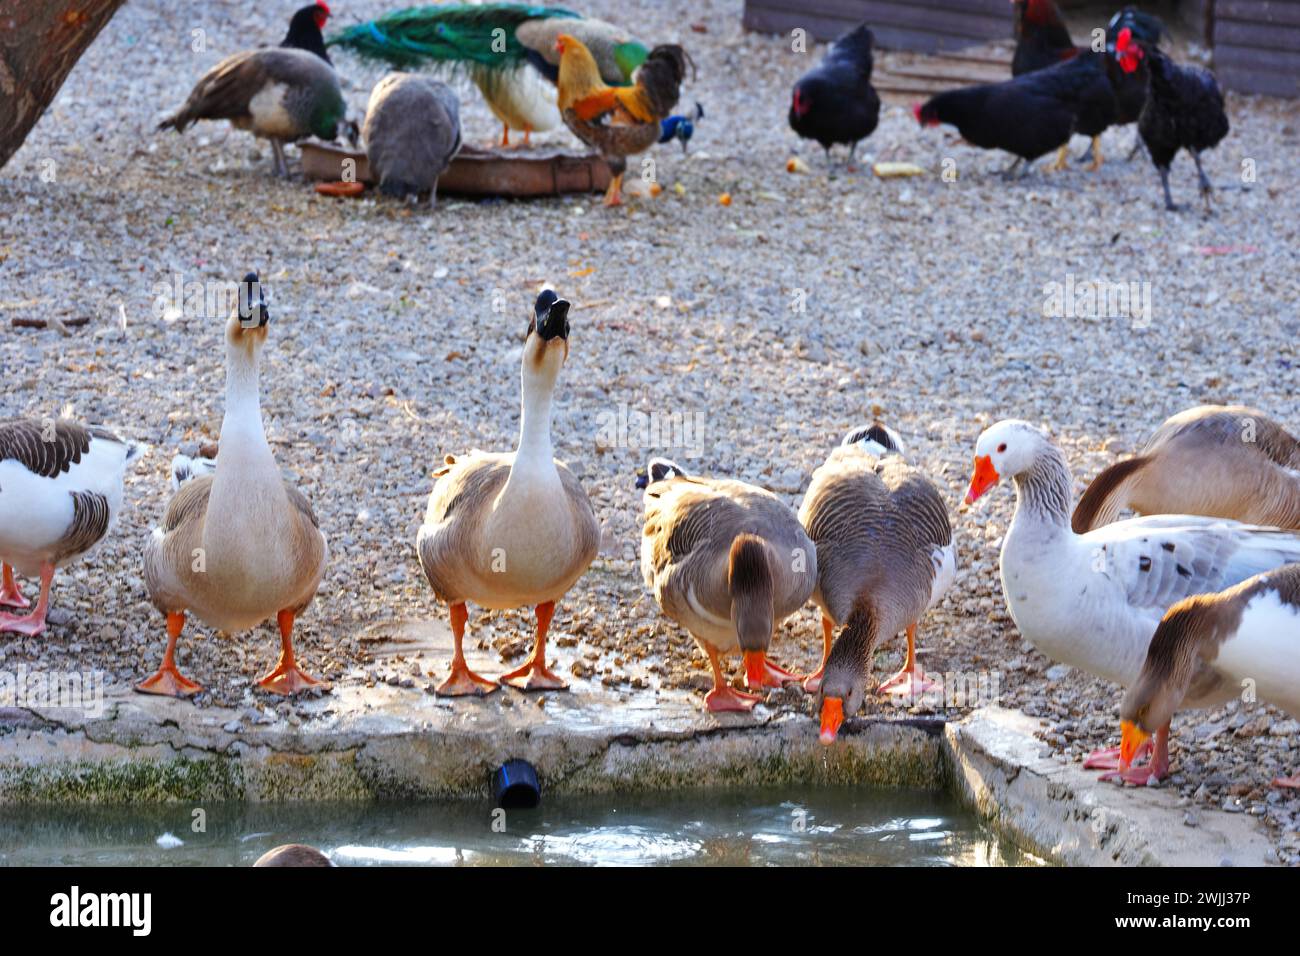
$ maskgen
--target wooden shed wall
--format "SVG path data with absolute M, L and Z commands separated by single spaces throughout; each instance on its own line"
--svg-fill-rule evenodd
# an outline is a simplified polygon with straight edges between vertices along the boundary
M 746 29 L 770 33 L 787 33 L 795 28 L 804 28 L 813 39 L 830 41 L 864 20 L 870 24 L 880 47 L 918 50 L 928 52 L 961 48 L 990 40 L 1011 37 L 1013 29 L 1008 0 L 808 0 L 798 3 L 787 0 L 746 0 L 743 24 Z
M 1245 92 L 1290 97 L 1300 97 L 1300 3 L 1295 0 L 1213 0 L 1212 33 L 1215 72 L 1224 88 Z

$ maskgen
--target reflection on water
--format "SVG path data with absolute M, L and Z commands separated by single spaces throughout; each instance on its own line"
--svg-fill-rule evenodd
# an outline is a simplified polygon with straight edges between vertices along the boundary
M 297 841 L 322 848 L 338 865 L 1032 865 L 1040 862 L 990 833 L 950 797 L 926 791 L 847 788 L 709 791 L 546 799 L 537 810 L 494 811 L 484 802 L 275 805 L 223 804 L 137 808 L 0 808 L 0 865 L 185 865 L 248 866 L 270 847 Z M 194 832 L 200 818 L 207 832 Z

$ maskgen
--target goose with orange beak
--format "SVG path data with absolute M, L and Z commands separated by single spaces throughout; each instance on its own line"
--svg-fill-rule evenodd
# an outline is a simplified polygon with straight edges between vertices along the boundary
M 955 548 L 944 498 L 928 477 L 903 459 L 901 441 L 896 433 L 878 422 L 851 431 L 814 474 L 799 513 L 800 520 L 817 549 L 819 580 L 813 598 L 822 611 L 826 650 L 822 668 L 804 682 L 805 690 L 821 693 L 821 742 L 833 743 L 845 718 L 857 712 L 863 701 L 877 643 L 906 630 L 907 652 L 903 669 L 880 685 L 879 692 L 913 701 L 940 685 L 923 674 L 916 659 L 915 634 L 920 617 L 942 598 L 955 579 Z M 836 626 L 843 624 L 840 634 L 832 640 Z
M 721 655 L 739 650 L 743 654 L 747 687 L 755 690 L 781 686 L 800 678 L 766 658 L 775 625 L 804 605 L 817 583 L 817 553 L 789 506 L 768 491 L 740 481 L 690 476 L 678 463 L 655 457 L 636 483 L 644 492 L 645 517 L 641 555 L 642 576 L 665 615 L 683 626 L 709 658 L 715 683 L 704 700 L 709 712 L 750 711 L 761 696 L 737 691 L 729 685 L 722 670 Z
M 1046 434 L 1023 420 L 1003 420 L 984 431 L 976 442 L 973 477 L 965 501 L 975 503 L 1005 476 L 1015 483 L 1017 507 L 1004 539 L 1000 559 L 1001 582 L 1008 609 L 1020 633 L 1048 658 L 1130 688 L 1138 680 L 1153 636 L 1170 606 L 1195 595 L 1221 591 L 1254 576 L 1300 559 L 1300 535 L 1277 529 L 1188 515 L 1154 516 L 1119 521 L 1078 536 L 1070 527 L 1072 477 L 1064 455 Z M 1225 681 L 1193 682 L 1184 701 L 1187 707 L 1216 706 L 1235 696 L 1236 688 Z M 1084 767 L 1117 771 L 1126 760 L 1122 747 L 1092 753 Z M 1150 742 L 1130 731 L 1128 764 L 1150 749 Z M 1147 776 L 1166 773 L 1167 759 L 1158 752 Z
M 1259 575 L 1222 592 L 1190 598 L 1170 608 L 1153 637 L 1139 678 L 1126 694 L 1121 709 L 1121 768 L 1105 777 L 1116 781 L 1143 784 L 1163 776 L 1168 769 L 1168 740 L 1171 718 L 1189 695 L 1197 695 L 1206 684 L 1220 684 L 1238 690 L 1251 680 L 1256 692 L 1256 702 L 1273 704 L 1300 719 L 1300 564 L 1291 564 L 1272 572 Z M 1155 735 L 1151 769 L 1133 766 L 1137 754 Z M 1300 788 L 1300 774 L 1273 780 L 1274 787 Z

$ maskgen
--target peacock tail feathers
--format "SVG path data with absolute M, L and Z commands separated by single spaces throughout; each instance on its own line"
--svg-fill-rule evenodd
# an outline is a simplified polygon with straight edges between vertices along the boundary
M 528 50 L 517 38 L 516 29 L 525 22 L 542 18 L 580 18 L 578 14 L 561 8 L 515 3 L 490 3 L 479 5 L 429 6 L 404 9 L 346 29 L 329 37 L 325 45 L 342 47 L 366 59 L 380 61 L 399 69 L 442 65 L 450 69 L 465 69 L 476 79 L 490 82 L 489 75 L 519 68 L 527 62 Z

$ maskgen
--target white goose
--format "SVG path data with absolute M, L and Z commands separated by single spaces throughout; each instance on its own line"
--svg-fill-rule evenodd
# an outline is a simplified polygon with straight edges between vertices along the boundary
M 555 605 L 591 565 L 599 550 L 600 528 L 587 494 L 576 476 L 554 457 L 551 436 L 551 406 L 557 379 L 568 355 L 569 303 L 547 289 L 536 300 L 521 359 L 522 409 L 518 447 L 512 454 L 474 451 L 458 458 L 449 455 L 435 482 L 416 542 L 419 562 L 437 598 L 448 603 L 455 647 L 450 676 L 435 691 L 444 697 L 494 692 L 498 684 L 469 670 L 462 651 L 468 600 L 493 610 L 534 606 L 537 622 L 533 652 L 523 665 L 500 679 L 522 690 L 567 689 L 567 684 L 546 666 L 546 640 Z
M 985 430 L 977 440 L 972 481 L 965 501 L 971 504 L 1005 476 L 1014 479 L 1018 503 L 1001 550 L 1001 578 L 1008 609 L 1020 632 L 1047 657 L 1128 687 L 1137 680 L 1153 634 L 1169 606 L 1190 596 L 1223 590 L 1252 576 L 1300 559 L 1300 534 L 1218 519 L 1182 515 L 1145 517 L 1116 522 L 1080 536 L 1070 527 L 1071 475 L 1063 453 L 1041 431 L 1024 421 L 1004 420 Z M 1196 688 L 1186 704 L 1192 707 L 1212 706 L 1232 698 L 1235 689 L 1224 680 Z M 1121 755 L 1117 749 L 1092 754 L 1085 766 L 1116 770 Z
M 291 640 L 295 618 L 312 601 L 324 573 L 330 551 L 309 503 L 303 494 L 284 482 L 266 438 L 260 406 L 258 356 L 268 334 L 269 315 L 256 274 L 248 274 L 241 285 L 241 303 L 226 324 L 226 409 L 221 429 L 219 461 L 213 475 L 190 476 L 170 500 L 161 528 L 155 528 L 144 549 L 144 580 L 152 602 L 167 618 L 167 644 L 160 670 L 136 687 L 139 692 L 181 697 L 197 693 L 203 688 L 180 673 L 173 657 L 188 613 L 227 633 L 251 628 L 274 616 L 280 629 L 281 651 L 277 666 L 257 683 L 265 690 L 286 695 L 322 684 L 298 668 Z M 174 468 L 173 481 L 181 479 Z
M 101 428 L 84 426 L 67 420 L 14 419 L 0 424 L 0 605 L 23 610 L 32 606 L 19 589 L 13 573 L 40 578 L 40 593 L 35 607 L 24 617 L 0 612 L 0 631 L 35 636 L 44 632 L 54 571 L 86 554 L 107 535 L 122 505 L 125 467 L 139 455 L 140 448 Z
M 1222 681 L 1240 690 L 1248 679 L 1252 683 L 1257 701 L 1274 704 L 1300 720 L 1300 564 L 1294 564 L 1257 576 L 1222 592 L 1190 598 L 1171 607 L 1153 637 L 1139 679 L 1126 694 L 1121 710 L 1122 725 L 1121 770 L 1111 776 L 1134 783 L 1147 783 L 1152 775 L 1158 778 L 1167 771 L 1167 738 L 1171 717 L 1184 701 L 1206 683 Z M 1132 757 L 1154 732 L 1158 738 L 1152 768 L 1131 769 Z M 1300 788 L 1300 773 L 1272 781 L 1275 787 Z M 1166 749 L 1159 745 L 1160 736 L 1166 739 Z M 1157 763 L 1164 748 L 1164 764 Z

